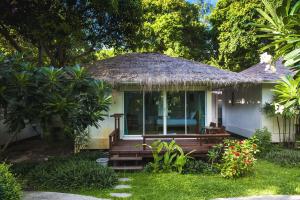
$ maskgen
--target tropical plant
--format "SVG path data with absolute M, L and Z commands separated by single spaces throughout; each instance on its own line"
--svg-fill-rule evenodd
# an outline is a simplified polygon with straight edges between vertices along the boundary
M 220 165 L 219 163 L 219 167 L 221 171 L 221 175 L 226 178 L 235 178 L 243 176 L 253 171 L 253 168 L 256 160 L 254 156 L 259 151 L 256 144 L 257 140 L 254 136 L 252 138 L 240 141 L 236 140 L 225 140 L 224 143 L 224 152 L 222 155 L 222 159 Z
M 165 172 L 171 172 L 172 170 L 173 164 L 177 156 L 177 145 L 175 141 L 176 140 L 172 140 L 172 141 L 168 143 L 169 142 L 162 142 L 164 147 L 164 151 L 165 151 L 163 155 L 163 159 L 162 170 Z
M 260 14 L 267 22 L 266 24 L 256 24 L 258 27 L 258 31 L 262 32 L 262 34 L 258 36 L 261 38 L 266 38 L 272 41 L 271 43 L 263 47 L 262 50 L 265 50 L 271 48 L 275 48 L 275 53 L 274 60 L 276 60 L 280 57 L 283 57 L 285 61 L 285 65 L 290 66 L 295 66 L 299 65 L 300 61 L 300 23 L 299 25 L 300 17 L 300 2 L 299 0 L 293 5 L 294 1 L 290 0 L 283 0 L 281 6 L 275 7 L 270 1 L 266 0 L 262 0 L 265 7 L 265 11 L 257 7 L 257 10 Z
M 220 161 L 220 160 L 222 156 L 224 145 L 222 144 L 218 144 L 216 145 L 215 145 L 209 150 L 207 156 L 208 154 L 208 161 L 210 162 L 211 168 L 213 168 L 216 162 Z
M 0 66 L 0 85 L 2 86 L 0 92 L 0 111 L 4 119 L 4 123 L 9 129 L 11 140 L 23 129 L 27 126 L 32 126 L 36 131 L 40 126 L 42 129 L 42 136 L 52 135 L 53 131 L 65 134 L 74 139 L 85 132 L 88 126 L 99 126 L 99 122 L 103 120 L 109 108 L 110 103 L 109 86 L 104 82 L 93 79 L 89 74 L 86 69 L 78 66 L 62 68 L 44 67 L 37 68 L 34 64 L 24 61 L 23 55 L 15 55 L 11 58 L 0 54 L 1 59 Z M 3 149 L 5 149 L 10 141 L 9 139 Z M 60 131 L 56 131 L 58 127 Z
M 182 173 L 184 167 L 187 161 L 190 157 L 189 155 L 194 152 L 193 151 L 189 152 L 190 153 L 185 154 L 182 148 L 173 140 L 170 142 L 163 142 L 165 141 L 156 140 L 150 145 L 144 144 L 142 145 L 146 146 L 151 149 L 154 160 L 147 165 L 147 167 L 146 171 L 151 171 L 155 173 L 160 172 L 165 172 L 178 171 L 176 172 Z
M 163 157 L 160 154 L 164 146 L 164 144 L 159 140 L 155 140 L 151 145 L 143 144 L 143 145 L 148 147 L 151 150 L 153 158 L 153 162 L 150 162 L 150 166 L 152 169 L 154 173 L 155 173 L 159 172 L 161 167 L 161 163 L 160 163 Z
M 21 191 L 21 187 L 19 183 L 18 183 L 16 179 L 10 171 L 9 168 L 9 166 L 3 163 L 0 163 L 0 199 L 3 200 L 20 200 L 22 192 Z
M 275 96 L 275 102 L 285 107 L 285 109 L 291 109 L 289 108 L 296 109 L 300 109 L 300 77 L 296 78 L 297 77 L 294 78 L 290 76 L 286 76 L 288 77 L 283 77 L 281 81 L 278 81 L 277 86 L 276 84 L 274 88 L 272 91 L 274 92 Z
M 175 161 L 173 165 L 174 166 L 176 167 L 176 171 L 180 173 L 184 172 L 183 171 L 183 169 L 187 162 L 192 157 L 188 156 L 195 151 L 191 151 L 185 154 L 183 150 L 180 146 L 177 145 L 176 148 L 179 154 L 177 156 Z
M 257 142 L 256 143 L 258 146 L 259 151 L 259 155 L 262 156 L 271 151 L 272 150 L 271 131 L 270 133 L 266 127 L 265 127 L 261 129 L 257 129 L 253 135 L 253 136 L 257 138 Z

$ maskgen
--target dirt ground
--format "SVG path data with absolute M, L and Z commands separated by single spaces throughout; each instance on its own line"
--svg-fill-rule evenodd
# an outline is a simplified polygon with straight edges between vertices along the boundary
M 34 137 L 36 138 L 32 138 L 17 142 L 8 147 L 8 148 L 4 154 L 2 160 L 12 163 L 17 163 L 29 161 L 39 161 L 46 160 L 51 157 L 55 156 L 59 156 L 61 157 L 70 155 L 73 151 L 73 146 L 69 142 L 61 141 L 55 141 L 57 142 L 51 141 L 51 142 L 43 140 L 38 137 Z

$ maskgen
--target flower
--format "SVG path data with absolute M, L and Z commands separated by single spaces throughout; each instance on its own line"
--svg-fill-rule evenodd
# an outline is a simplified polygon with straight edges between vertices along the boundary
M 274 104 L 275 108 L 275 114 L 282 114 L 284 110 L 284 106 L 277 103 Z
M 272 60 L 272 56 L 267 53 L 266 51 L 265 53 L 261 54 L 260 57 L 260 63 L 262 63 L 271 64 Z
M 234 154 L 236 157 L 240 156 L 240 153 L 238 152 L 234 152 Z
M 231 149 L 232 149 L 236 148 L 233 146 L 228 147 Z

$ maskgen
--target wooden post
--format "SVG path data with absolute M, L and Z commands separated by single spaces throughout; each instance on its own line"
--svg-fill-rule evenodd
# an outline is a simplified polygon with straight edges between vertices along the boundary
M 114 117 L 115 123 L 115 131 L 117 131 L 117 138 L 115 139 L 119 140 L 120 138 L 120 118 L 124 115 L 120 113 L 116 113 L 110 116 L 113 117 Z

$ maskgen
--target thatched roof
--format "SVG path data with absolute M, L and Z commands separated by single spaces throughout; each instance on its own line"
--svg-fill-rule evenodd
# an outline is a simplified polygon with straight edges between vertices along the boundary
M 173 86 L 178 85 L 204 85 L 215 86 L 234 85 L 240 83 L 253 83 L 255 80 L 233 72 L 223 70 L 204 64 L 180 58 L 176 58 L 156 53 L 132 53 L 128 54 L 122 55 L 95 62 L 89 66 L 89 70 L 95 78 L 107 81 L 114 85 L 128 83 L 138 84 L 149 87 L 156 86 L 162 86 L 169 85 Z
M 239 73 L 251 79 L 257 79 L 258 82 L 275 82 L 281 78 L 287 75 L 293 75 L 293 70 L 292 72 L 290 68 L 284 66 L 282 62 L 282 59 L 280 59 L 275 63 L 276 71 L 277 72 L 265 71 L 266 65 L 267 64 L 262 64 L 260 63 L 253 66 Z

